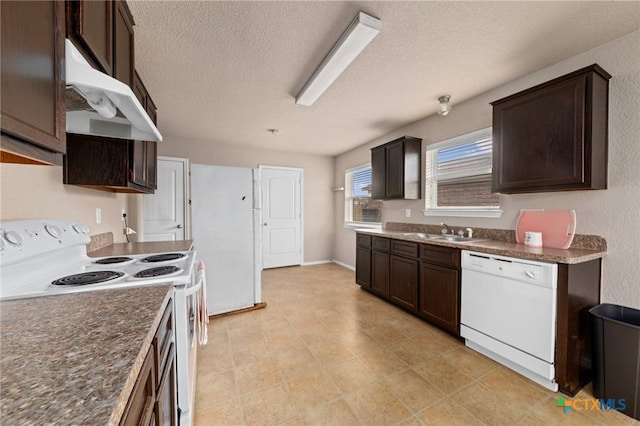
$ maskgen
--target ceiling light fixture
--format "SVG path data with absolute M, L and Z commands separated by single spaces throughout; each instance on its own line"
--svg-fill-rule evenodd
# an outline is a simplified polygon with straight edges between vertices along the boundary
M 451 110 L 450 100 L 451 96 L 449 95 L 443 95 L 438 98 L 439 106 L 438 112 L 437 113 L 442 116 L 446 116 Z
M 299 105 L 311 106 L 340 75 L 378 34 L 382 27 L 382 22 L 378 19 L 364 13 L 360 11 L 333 47 L 296 97 L 295 103 Z

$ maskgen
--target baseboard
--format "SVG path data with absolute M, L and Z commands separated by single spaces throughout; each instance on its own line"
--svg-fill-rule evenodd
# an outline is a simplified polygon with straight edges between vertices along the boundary
M 319 261 L 303 262 L 301 266 L 307 266 L 323 264 L 332 263 L 332 261 L 330 260 L 321 260 Z
M 355 271 L 355 267 L 333 259 L 332 262 L 338 265 L 350 270 Z

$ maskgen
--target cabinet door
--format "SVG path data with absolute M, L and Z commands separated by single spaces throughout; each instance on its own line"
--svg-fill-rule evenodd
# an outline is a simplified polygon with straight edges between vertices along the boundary
M 67 34 L 86 59 L 99 69 L 109 75 L 113 75 L 113 2 L 109 0 L 75 0 L 66 2 L 67 6 Z
M 381 200 L 386 198 L 385 192 L 386 170 L 386 162 L 385 147 L 371 149 L 372 179 L 372 199 L 377 200 Z
M 419 314 L 423 317 L 437 325 L 459 336 L 460 289 L 459 271 L 447 268 L 428 263 L 421 262 L 421 266 Z
M 147 187 L 153 189 L 157 189 L 157 142 L 145 141 L 146 147 L 146 169 Z
M 418 306 L 418 274 L 419 272 L 417 260 L 391 255 L 390 258 L 390 297 L 392 302 L 412 312 L 417 312 Z
M 36 146 L 32 148 L 39 151 L 39 147 L 49 151 L 64 153 L 66 149 L 65 109 L 63 72 L 64 62 L 64 3 L 56 1 L 51 2 L 1 1 L 1 7 L 1 90 L 2 96 L 1 109 L 1 131 Z M 37 158 L 37 153 L 29 154 L 29 145 L 25 143 L 24 152 L 18 147 L 9 151 Z M 3 152 L 7 148 L 3 140 Z
M 389 265 L 390 255 L 387 253 L 379 252 L 374 250 L 372 253 L 372 273 L 371 290 L 377 294 L 386 298 L 389 298 Z
M 142 186 L 147 186 L 147 164 L 146 141 L 129 141 L 130 145 L 130 163 L 131 177 L 130 181 L 135 184 Z
M 114 50 L 115 54 L 114 61 L 114 71 L 113 75 L 115 78 L 131 87 L 134 80 L 134 39 L 133 20 L 125 2 L 121 1 L 116 1 L 114 17 Z
M 404 146 L 402 142 L 397 142 L 386 147 L 386 165 L 385 188 L 385 199 L 400 199 L 404 197 Z
M 175 348 L 172 343 L 165 366 L 165 369 L 160 381 L 158 388 L 155 412 L 157 420 L 157 425 L 167 426 L 168 425 L 177 425 L 176 388 L 175 353 Z
M 153 354 L 151 350 L 148 354 L 144 362 L 120 422 L 120 425 L 149 425 L 153 419 L 156 399 L 155 388 L 155 364 Z
M 369 248 L 357 246 L 356 251 L 356 283 L 360 285 L 362 288 L 369 289 L 371 288 L 371 256 L 372 250 Z

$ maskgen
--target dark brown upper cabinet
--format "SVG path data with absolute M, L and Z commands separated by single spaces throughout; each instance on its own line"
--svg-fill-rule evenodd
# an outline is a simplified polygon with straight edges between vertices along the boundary
M 119 0 L 115 2 L 114 19 L 114 66 L 113 77 L 126 84 L 131 88 L 134 80 L 134 21 L 126 2 Z
M 114 75 L 114 27 L 113 23 L 114 13 L 114 2 L 110 0 L 74 0 L 66 1 L 67 9 L 66 15 L 67 19 L 67 36 L 84 56 L 93 66 L 109 75 Z
M 71 39 L 83 55 L 94 67 L 132 87 L 134 76 L 134 21 L 128 6 L 126 2 L 121 0 L 74 0 L 66 2 L 67 6 L 66 14 L 67 22 L 67 37 Z
M 372 179 L 372 198 L 385 200 L 398 199 L 420 199 L 421 195 L 420 173 L 421 169 L 421 139 L 409 136 L 405 136 L 388 143 L 371 149 Z
M 152 193 L 157 187 L 157 142 L 149 141 L 125 140 L 72 134 L 68 134 L 68 152 L 64 159 L 64 183 L 115 192 L 142 193 Z M 156 107 L 138 73 L 134 71 L 132 90 L 155 124 L 157 116 Z
M 64 157 L 64 183 L 113 192 L 142 193 L 153 193 L 153 188 L 148 186 L 147 141 L 141 141 L 105 138 L 75 134 L 68 134 L 67 153 Z
M 62 155 L 66 149 L 64 83 L 64 46 L 65 24 L 64 2 L 55 1 L 47 2 L 4 1 L 0 2 L 1 27 L 1 90 L 2 96 L 0 121 L 2 132 L 2 142 L 0 150 L 0 158 L 2 162 L 41 164 L 62 164 Z
M 492 192 L 505 193 L 522 193 L 596 189 L 607 189 L 608 90 L 609 74 L 596 64 L 590 66 L 502 99 L 493 102 L 493 161 Z

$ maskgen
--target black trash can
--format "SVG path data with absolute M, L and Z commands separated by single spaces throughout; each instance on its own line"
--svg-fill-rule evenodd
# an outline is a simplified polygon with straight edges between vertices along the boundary
M 621 412 L 640 421 L 640 310 L 612 304 L 600 304 L 590 309 L 592 336 L 593 386 L 594 397 L 603 400 L 609 406 L 614 405 L 620 408 L 625 407 Z M 624 404 L 619 400 L 624 399 Z

